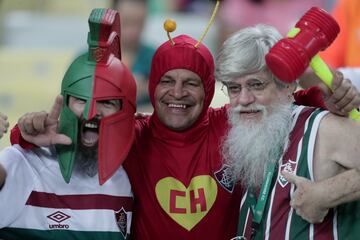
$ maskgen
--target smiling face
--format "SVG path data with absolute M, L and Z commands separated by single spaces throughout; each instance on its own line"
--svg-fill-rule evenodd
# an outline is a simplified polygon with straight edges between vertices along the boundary
M 241 120 L 254 121 L 259 122 L 263 117 L 265 112 L 272 113 L 272 105 L 287 98 L 290 102 L 292 91 L 290 87 L 278 87 L 268 73 L 264 71 L 254 73 L 239 77 L 238 77 L 231 81 L 226 83 L 228 89 L 231 107 L 238 110 L 239 118 Z
M 80 120 L 81 124 L 81 128 L 79 132 L 80 142 L 82 147 L 91 148 L 97 146 L 99 135 L 99 127 L 101 118 L 104 117 L 109 116 L 121 110 L 121 100 L 105 100 L 96 102 L 96 115 L 94 118 L 87 120 L 83 119 L 83 113 L 85 108 L 86 102 L 85 100 L 71 96 L 69 98 L 69 107 Z
M 174 69 L 165 73 L 161 78 L 155 89 L 155 108 L 160 121 L 168 128 L 175 131 L 182 131 L 191 127 L 199 117 L 203 109 L 205 96 L 203 84 L 199 76 L 193 72 L 185 69 Z
M 229 112 L 229 120 L 231 127 L 224 141 L 223 148 L 223 156 L 225 161 L 233 167 L 235 178 L 241 182 L 245 187 L 260 187 L 263 181 L 265 167 L 269 161 L 276 162 L 280 157 L 284 150 L 291 129 L 292 117 L 292 92 L 295 85 L 284 85 L 276 81 L 268 71 L 261 71 L 256 73 L 244 75 L 244 76 L 231 79 L 225 83 L 228 89 L 231 108 Z

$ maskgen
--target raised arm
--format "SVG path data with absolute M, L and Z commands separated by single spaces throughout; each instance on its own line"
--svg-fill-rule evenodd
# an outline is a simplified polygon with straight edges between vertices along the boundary
M 324 100 L 325 104 L 329 111 L 335 114 L 343 116 L 347 116 L 350 111 L 355 108 L 356 109 L 360 107 L 360 94 L 358 90 L 351 80 L 345 78 L 341 72 L 337 71 L 333 74 L 334 76 L 332 86 L 332 91 L 323 83 L 318 84 L 318 85 L 324 96 Z
M 301 92 L 296 94 L 299 95 L 297 101 L 298 102 L 303 105 L 308 105 L 313 101 L 317 102 L 321 101 L 316 99 L 323 98 L 324 103 L 329 111 L 335 114 L 343 116 L 347 116 L 350 111 L 354 108 L 358 108 L 360 105 L 360 94 L 358 90 L 351 80 L 344 78 L 343 74 L 338 71 L 334 71 L 333 74 L 332 91 L 323 83 L 319 80 L 317 76 L 312 72 L 306 73 L 300 78 L 300 86 L 306 89 L 317 84 L 318 88 L 310 88 L 311 98 L 306 98 L 301 96 Z M 316 107 L 322 107 L 319 103 Z M 305 104 L 301 101 L 303 97 Z

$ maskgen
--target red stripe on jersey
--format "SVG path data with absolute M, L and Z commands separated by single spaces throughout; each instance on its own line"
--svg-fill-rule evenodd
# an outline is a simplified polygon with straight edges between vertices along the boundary
M 323 222 L 320 224 L 314 224 L 314 236 L 316 236 L 315 240 L 333 240 L 334 238 L 334 232 L 329 230 L 330 229 L 334 229 L 333 225 L 333 221 L 334 215 L 333 209 L 330 209 L 330 210 Z
M 132 197 L 120 196 L 115 196 L 100 194 L 92 194 L 70 195 L 57 195 L 53 193 L 48 193 L 42 192 L 32 191 L 27 201 L 26 205 L 41 207 L 52 208 L 66 208 L 75 210 L 98 209 L 110 209 L 116 211 L 120 210 L 123 207 L 125 211 L 132 211 L 133 199 Z
M 275 199 L 274 199 L 271 211 L 271 219 L 270 230 L 271 228 L 269 239 L 285 239 L 285 231 L 287 223 L 289 211 L 290 211 L 290 190 L 291 184 L 288 183 L 284 188 L 276 180 L 275 185 Z M 311 108 L 304 108 L 299 116 L 293 129 L 289 137 L 289 145 L 287 150 L 282 159 L 282 164 L 288 163 L 289 160 L 296 161 L 298 145 L 303 136 L 304 132 L 305 122 L 314 110 Z

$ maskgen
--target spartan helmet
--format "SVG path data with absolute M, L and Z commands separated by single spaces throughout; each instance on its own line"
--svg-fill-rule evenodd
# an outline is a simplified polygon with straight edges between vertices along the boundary
M 66 182 L 70 181 L 77 149 L 78 143 L 79 119 L 68 107 L 70 96 L 83 99 L 87 102 L 83 114 L 83 119 L 88 120 L 93 119 L 96 115 L 96 102 L 103 100 L 120 99 L 122 107 L 120 111 L 112 115 L 101 118 L 99 127 L 98 150 L 98 162 L 99 182 L 101 185 L 115 173 L 125 159 L 131 147 L 134 137 L 134 114 L 136 110 L 136 83 L 131 73 L 128 69 L 121 61 L 120 32 L 120 18 L 117 11 L 109 9 L 94 9 L 91 13 L 88 21 L 90 29 L 87 40 L 89 48 L 88 52 L 80 56 L 74 60 L 66 72 L 62 82 L 61 93 L 65 99 L 60 118 L 60 126 L 59 131 L 72 139 L 72 145 L 57 145 L 56 149 L 59 156 L 59 161 L 61 172 Z

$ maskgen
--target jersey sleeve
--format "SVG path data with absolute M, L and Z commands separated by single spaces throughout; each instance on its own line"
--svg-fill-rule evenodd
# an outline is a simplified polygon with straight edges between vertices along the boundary
M 13 145 L 18 144 L 24 149 L 31 149 L 37 147 L 37 146 L 33 144 L 26 141 L 21 135 L 20 129 L 19 128 L 17 124 L 11 129 L 10 140 L 11 144 Z
M 4 168 L 6 172 L 6 179 L 4 184 L 0 191 L 0 229 L 8 226 L 18 217 L 25 207 L 25 205 L 30 194 L 34 188 L 35 182 L 37 178 L 34 172 L 28 162 L 26 158 L 26 152 L 22 151 L 17 145 L 17 147 L 13 146 L 14 147 L 9 147 L 0 152 L 0 163 Z

